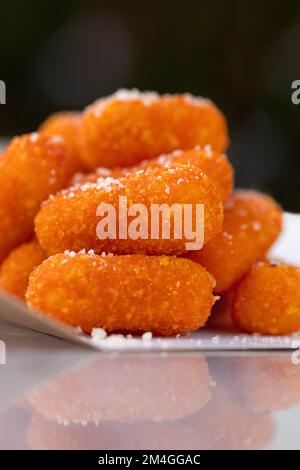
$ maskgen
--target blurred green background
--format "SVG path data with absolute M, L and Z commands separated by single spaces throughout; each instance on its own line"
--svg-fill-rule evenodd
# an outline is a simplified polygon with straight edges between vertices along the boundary
M 209 97 L 222 109 L 228 118 L 232 143 L 229 150 L 230 159 L 235 166 L 238 186 L 258 188 L 273 194 L 288 211 L 300 211 L 300 107 L 291 103 L 291 82 L 300 78 L 300 1 L 240 1 L 192 0 L 167 2 L 139 1 L 71 1 L 67 0 L 21 1 L 11 0 L 1 4 L 0 25 L 0 78 L 7 83 L 7 104 L 0 106 L 0 135 L 15 135 L 34 130 L 48 114 L 61 109 L 80 109 L 98 97 L 111 93 L 120 87 L 135 87 L 163 92 L 188 92 Z

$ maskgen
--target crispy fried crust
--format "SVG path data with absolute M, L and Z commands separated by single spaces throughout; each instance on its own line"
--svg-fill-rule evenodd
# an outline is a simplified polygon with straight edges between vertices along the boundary
M 164 240 L 161 230 L 158 240 L 151 236 L 151 228 L 155 225 L 150 222 L 152 204 L 166 204 L 171 207 L 174 203 L 192 205 L 192 212 L 193 228 L 196 224 L 196 204 L 204 204 L 204 239 L 206 243 L 221 230 L 223 219 L 223 206 L 213 182 L 197 168 L 191 164 L 178 165 L 174 168 L 151 168 L 137 173 L 133 173 L 119 179 L 108 178 L 64 191 L 44 204 L 36 218 L 35 224 L 37 236 L 41 244 L 50 256 L 68 249 L 78 251 L 82 249 L 92 249 L 99 253 L 107 251 L 119 254 L 126 254 L 139 253 L 155 255 L 166 254 L 181 254 L 185 252 L 189 234 L 185 235 L 183 229 L 181 238 L 176 239 L 174 233 L 174 217 L 171 221 L 170 237 Z M 97 209 L 101 203 L 111 204 L 116 210 L 117 225 L 119 225 L 119 196 L 127 196 L 128 208 L 136 203 L 144 205 L 147 209 L 148 227 L 147 238 L 133 239 L 130 235 L 125 239 L 119 238 L 119 230 L 116 231 L 116 239 L 109 238 L 102 239 L 97 236 L 97 225 L 104 217 L 96 215 Z M 128 222 L 128 227 L 132 218 Z
M 232 192 L 234 175 L 233 169 L 225 154 L 218 153 L 212 150 L 210 146 L 206 146 L 204 149 L 196 148 L 187 151 L 177 150 L 169 154 L 165 154 L 155 159 L 145 160 L 139 164 L 131 167 L 119 167 L 111 169 L 100 167 L 94 172 L 89 174 L 77 173 L 74 178 L 73 184 L 83 184 L 89 182 L 97 182 L 99 177 L 105 177 L 109 176 L 114 178 L 118 178 L 132 172 L 137 172 L 143 169 L 162 167 L 176 168 L 177 164 L 186 164 L 190 163 L 206 174 L 214 183 L 219 193 L 221 200 L 225 203 L 229 198 Z
M 300 269 L 283 264 L 274 264 L 266 262 L 258 262 L 251 270 L 238 286 L 233 309 L 233 320 L 238 327 L 244 331 L 270 335 L 284 335 L 299 331 L 300 327 Z
M 25 293 L 27 289 L 30 274 L 31 274 L 35 267 L 42 263 L 46 257 L 46 254 L 37 241 L 32 241 L 21 245 L 10 253 L 8 257 L 4 261 L 1 266 L 0 275 L 0 288 L 11 294 L 16 296 L 23 300 L 25 299 Z
M 11 250 L 20 244 L 27 241 L 32 237 L 34 226 L 33 222 L 42 202 L 50 195 L 65 187 L 72 176 L 73 170 L 69 152 L 62 137 L 49 135 L 44 133 L 36 133 L 14 138 L 2 156 L 0 164 L 0 260 L 6 257 Z
M 104 256 L 70 253 L 72 254 L 59 254 L 47 259 L 31 275 L 26 297 L 29 306 L 70 325 L 79 326 L 89 334 L 93 328 L 100 327 L 109 332 L 121 331 L 131 333 L 151 331 L 155 334 L 168 336 L 195 330 L 204 325 L 210 313 L 211 308 L 215 300 L 212 293 L 214 279 L 203 267 L 189 260 L 172 257 L 149 257 L 141 255 L 115 256 Z
M 197 145 L 203 146 L 209 144 L 218 152 L 224 151 L 228 145 L 228 135 L 226 121 L 221 112 L 208 100 L 191 97 L 190 95 L 166 95 L 160 96 L 154 93 L 139 93 L 134 91 L 128 92 L 118 92 L 111 97 L 97 101 L 86 109 L 83 115 L 83 121 L 80 133 L 80 140 L 83 159 L 89 169 L 93 170 L 100 166 L 111 168 L 118 166 L 128 166 L 136 164 L 142 160 L 154 158 L 163 153 L 170 152 L 179 148 L 184 149 L 189 149 Z
M 249 271 L 253 263 L 262 258 L 281 232 L 282 222 L 282 211 L 278 205 L 268 196 L 254 191 L 238 190 L 233 196 L 225 208 L 223 230 L 210 242 L 200 251 L 195 251 L 190 253 L 190 258 L 205 266 L 208 270 L 215 278 L 217 283 L 216 288 L 216 293 L 223 293 L 229 289 L 243 276 Z

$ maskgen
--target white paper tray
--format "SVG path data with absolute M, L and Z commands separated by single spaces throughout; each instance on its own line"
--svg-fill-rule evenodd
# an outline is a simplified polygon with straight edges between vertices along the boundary
M 276 337 L 242 334 L 232 328 L 219 328 L 208 326 L 194 333 L 174 338 L 155 338 L 150 341 L 146 341 L 139 338 L 127 339 L 107 339 L 95 341 L 88 336 L 79 334 L 77 330 L 57 322 L 36 312 L 27 310 L 23 303 L 4 295 L 0 295 L 0 322 L 11 322 L 29 329 L 37 331 L 78 343 L 84 346 L 104 351 L 180 351 L 203 350 L 246 350 L 295 349 L 300 347 L 300 332 L 296 335 Z M 284 229 L 282 235 L 270 253 L 270 257 L 282 260 L 300 266 L 300 216 L 286 213 L 284 217 Z M 1 338 L 1 323 L 0 325 L 0 340 Z

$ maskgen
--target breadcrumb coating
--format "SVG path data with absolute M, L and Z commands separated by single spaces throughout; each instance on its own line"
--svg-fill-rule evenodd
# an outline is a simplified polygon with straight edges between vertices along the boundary
M 73 184 L 83 184 L 89 182 L 97 182 L 99 177 L 105 177 L 109 176 L 114 178 L 118 178 L 132 172 L 136 172 L 150 168 L 163 167 L 175 168 L 180 164 L 186 164 L 190 163 L 206 174 L 214 183 L 219 193 L 222 202 L 226 203 L 232 193 L 233 187 L 234 173 L 233 168 L 225 154 L 218 153 L 211 149 L 211 146 L 207 145 L 203 149 L 198 146 L 191 150 L 184 151 L 180 150 L 176 150 L 169 154 L 162 155 L 155 159 L 145 160 L 139 164 L 131 167 L 119 167 L 111 169 L 100 167 L 94 172 L 89 174 L 77 173 L 74 177 Z
M 83 159 L 89 169 L 94 170 L 100 166 L 111 168 L 118 166 L 128 166 L 136 164 L 142 160 L 154 158 L 163 153 L 167 153 L 179 148 L 184 149 L 189 149 L 197 145 L 203 146 L 209 143 L 217 152 L 222 152 L 227 148 L 229 141 L 226 121 L 222 113 L 208 100 L 197 98 L 190 95 L 159 95 L 155 93 L 140 93 L 136 91 L 120 91 L 110 97 L 99 100 L 87 107 L 83 115 L 83 120 L 80 132 L 80 140 Z
M 268 335 L 284 335 L 296 332 L 300 330 L 300 269 L 284 264 L 275 264 L 267 262 L 260 262 L 253 266 L 251 270 L 238 286 L 234 303 L 232 317 L 235 324 L 243 331 Z
M 81 113 L 77 112 L 59 112 L 49 116 L 41 125 L 39 130 L 47 133 L 50 135 L 59 135 L 63 137 L 70 151 L 70 162 L 73 166 L 73 170 L 72 173 L 74 173 L 85 168 L 81 159 L 79 141 L 79 132 L 82 120 Z
M 34 133 L 14 138 L 5 151 L 0 161 L 0 260 L 4 259 L 12 249 L 24 242 L 29 241 L 33 234 L 34 228 L 34 218 L 39 209 L 41 204 L 49 195 L 54 193 L 66 186 L 72 175 L 73 169 L 70 163 L 69 153 L 63 138 L 59 136 L 50 136 L 44 133 Z
M 119 254 L 131 254 L 136 253 L 151 254 L 183 254 L 187 249 L 186 244 L 190 235 L 181 231 L 181 238 L 175 239 L 174 227 L 177 219 L 171 213 L 170 224 L 171 229 L 169 238 L 164 239 L 161 229 L 157 239 L 152 236 L 150 214 L 154 204 L 166 204 L 170 206 L 176 203 L 182 208 L 184 204 L 190 204 L 192 209 L 191 218 L 196 227 L 196 204 L 204 204 L 204 239 L 206 243 L 221 230 L 223 219 L 223 205 L 214 184 L 208 177 L 192 164 L 188 163 L 171 168 L 166 167 L 152 168 L 128 175 L 119 179 L 112 178 L 98 179 L 97 183 L 90 183 L 61 192 L 44 204 L 36 218 L 35 223 L 36 233 L 40 243 L 49 255 L 60 253 L 67 249 L 77 251 L 84 249 L 92 249 L 99 253 L 107 251 Z M 119 206 L 120 196 L 127 197 L 128 208 L 137 203 L 145 206 L 147 213 L 148 223 L 147 238 L 133 239 L 130 235 L 123 239 L 119 235 Z M 111 204 L 116 210 L 116 221 L 117 229 L 115 235 L 116 239 L 108 238 L 104 239 L 97 236 L 97 226 L 102 217 L 96 215 L 97 209 L 101 203 Z M 162 219 L 159 227 L 162 228 Z M 129 222 L 134 219 L 129 217 Z
M 234 194 L 224 210 L 224 222 L 222 231 L 200 251 L 194 251 L 189 254 L 190 258 L 206 267 L 216 280 L 216 287 L 215 292 L 222 293 L 230 289 L 243 276 L 249 271 L 253 263 L 262 258 L 280 234 L 282 226 L 282 211 L 272 198 L 264 194 L 248 190 L 238 190 Z
M 0 289 L 1 289 L 20 298 L 21 300 L 25 300 L 25 292 L 26 292 L 30 275 L 35 268 L 45 260 L 46 254 L 37 241 L 32 241 L 21 245 L 10 253 L 1 265 L 0 274 Z
M 31 275 L 26 296 L 28 306 L 56 319 L 73 326 L 82 328 L 88 334 L 94 328 L 103 328 L 110 333 L 116 332 L 139 333 L 150 331 L 155 335 L 170 336 L 196 330 L 205 324 L 215 299 L 213 295 L 214 279 L 203 267 L 189 260 L 165 256 L 159 257 L 138 255 L 116 256 L 102 256 L 85 253 L 77 254 L 72 252 L 53 256 L 44 261 Z

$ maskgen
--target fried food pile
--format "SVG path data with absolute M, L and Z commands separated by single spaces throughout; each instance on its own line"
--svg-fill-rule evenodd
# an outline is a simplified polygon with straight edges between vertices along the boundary
M 103 328 L 109 333 L 142 334 L 150 330 L 154 335 L 171 336 L 193 331 L 203 327 L 219 301 L 230 297 L 232 320 L 243 331 L 275 335 L 291 333 L 300 330 L 300 270 L 295 267 L 268 262 L 265 257 L 282 230 L 282 210 L 270 196 L 255 191 L 234 189 L 234 171 L 225 153 L 229 143 L 226 119 L 216 106 L 208 100 L 187 95 L 160 95 L 156 93 L 120 90 L 110 97 L 99 99 L 81 112 L 62 112 L 49 117 L 36 132 L 13 139 L 0 159 L 0 252 L 1 261 L 0 284 L 1 289 L 26 301 L 28 306 L 67 324 L 80 328 L 88 334 L 95 328 Z M 162 226 L 155 232 L 153 215 L 155 211 Z M 123 208 L 118 204 L 126 204 L 128 219 L 124 227 Z M 108 220 L 111 208 L 115 208 L 114 216 Z M 197 241 L 192 243 L 191 233 Z

